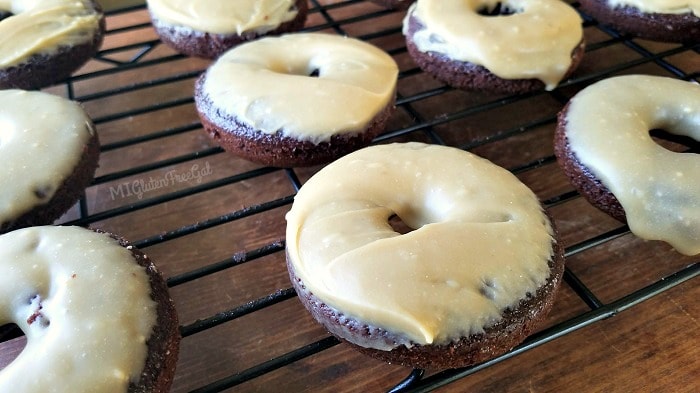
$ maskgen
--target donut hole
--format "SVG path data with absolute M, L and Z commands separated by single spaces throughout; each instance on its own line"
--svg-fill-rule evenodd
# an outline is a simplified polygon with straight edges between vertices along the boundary
M 0 21 L 13 16 L 16 15 L 11 12 L 12 11 L 5 10 L 0 10 Z
M 315 78 L 320 77 L 320 68 L 315 67 L 311 64 L 298 64 L 294 66 L 289 68 L 283 68 L 273 69 L 273 71 L 283 74 Z
M 24 335 L 22 331 L 17 324 L 11 323 L 4 325 L 0 326 L 0 342 L 4 342 L 10 340 L 20 337 Z
M 317 64 L 313 59 L 303 60 L 302 60 L 285 64 L 283 62 L 279 63 L 271 63 L 266 65 L 267 69 L 273 73 L 293 76 L 310 77 L 315 78 L 321 76 L 321 64 Z
M 52 193 L 52 186 L 50 185 L 38 185 L 34 187 L 33 192 L 37 199 L 42 200 L 48 200 Z
M 412 228 L 403 221 L 398 215 L 394 214 L 389 219 L 389 223 L 393 230 L 401 235 L 409 233 L 415 230 Z
M 9 364 L 16 359 L 26 346 L 26 339 L 21 329 L 15 324 L 8 324 L 0 326 L 0 352 L 2 352 L 3 356 L 0 360 L 0 370 L 4 369 Z
M 669 151 L 680 153 L 700 154 L 700 142 L 688 136 L 675 134 L 662 129 L 651 129 L 650 134 L 651 138 L 660 146 Z
M 499 16 L 506 16 L 516 14 L 522 11 L 511 7 L 508 3 L 498 2 L 495 4 L 485 4 L 477 9 L 477 13 L 482 16 L 490 17 Z

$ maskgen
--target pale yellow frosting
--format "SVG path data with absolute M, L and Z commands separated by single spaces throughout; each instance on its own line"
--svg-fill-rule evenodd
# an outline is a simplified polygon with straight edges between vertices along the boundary
M 129 382 L 137 382 L 147 356 L 146 344 L 156 320 L 155 303 L 151 298 L 148 278 L 144 268 L 136 264 L 130 252 L 108 236 L 77 227 L 48 227 L 22 229 L 0 236 L 0 324 L 16 323 L 27 336 L 27 343 L 21 354 L 0 373 L 0 391 L 30 393 L 63 392 L 85 392 L 104 393 L 127 392 Z
M 649 130 L 662 129 L 674 134 L 688 136 L 700 142 L 700 85 L 665 77 L 638 75 L 629 75 L 602 80 L 581 91 L 572 99 L 566 116 L 568 141 L 575 155 L 616 197 L 624 209 L 630 229 L 636 235 L 645 239 L 666 241 L 683 254 L 695 255 L 700 253 L 700 154 L 676 153 L 663 148 L 651 138 Z
M 19 64 L 36 54 L 52 54 L 62 46 L 71 46 L 85 43 L 92 40 L 94 36 L 99 30 L 99 23 L 102 16 L 94 10 L 89 0 L 29 0 L 25 1 L 11 0 L 0 0 L 0 9 L 12 12 L 14 15 L 0 21 L 0 67 L 7 67 Z
M 293 19 L 297 16 L 296 0 L 211 0 L 203 1 L 181 0 L 147 0 L 149 11 L 160 20 L 174 25 L 186 27 L 203 32 L 222 34 L 242 34 L 243 32 L 254 31 L 261 34 L 273 30 L 283 23 Z
M 495 75 L 504 79 L 538 79 L 545 83 L 547 90 L 555 88 L 570 67 L 572 52 L 581 43 L 583 36 L 582 21 L 578 13 L 571 6 L 559 0 L 419 0 L 412 5 L 404 22 L 404 35 L 407 31 L 409 17 L 414 16 L 425 28 L 414 33 L 413 41 L 421 52 L 437 52 L 455 60 L 481 65 Z M 498 3 L 516 12 L 512 15 L 494 16 L 483 16 L 476 12 L 482 8 L 494 9 Z
M 48 202 L 64 181 L 74 170 L 81 158 L 84 149 L 94 133 L 91 121 L 78 103 L 46 93 L 17 90 L 1 90 L 0 95 L 0 158 L 2 158 L 2 170 L 0 174 L 0 222 L 10 221 L 29 211 L 35 206 Z
M 279 132 L 285 136 L 316 143 L 330 140 L 331 136 L 338 134 L 350 134 L 364 131 L 371 120 L 393 101 L 398 72 L 398 67 L 392 58 L 379 48 L 356 39 L 331 34 L 313 33 L 297 33 L 276 37 L 270 37 L 243 44 L 222 55 L 207 71 L 202 90 L 215 105 L 210 109 L 211 115 L 224 114 L 233 117 L 255 129 L 271 134 Z M 318 77 L 308 76 L 318 69 Z
M 684 14 L 691 13 L 700 18 L 700 0 L 608 0 L 608 4 L 614 7 L 621 7 L 628 6 L 636 8 L 646 13 L 679 14 Z
M 552 228 L 536 196 L 511 173 L 479 157 L 455 148 L 414 143 L 375 146 L 359 150 L 332 163 L 313 176 L 299 191 L 287 216 L 286 242 L 289 261 L 307 289 L 327 305 L 361 321 L 407 338 L 406 344 L 443 344 L 467 335 L 480 332 L 500 319 L 503 311 L 537 290 L 550 275 L 548 263 L 553 253 Z M 404 234 L 394 232 L 388 219 L 394 214 L 415 231 Z

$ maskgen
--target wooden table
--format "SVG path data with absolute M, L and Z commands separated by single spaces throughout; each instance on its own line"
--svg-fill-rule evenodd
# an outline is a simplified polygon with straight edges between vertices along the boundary
M 69 82 L 46 90 L 79 100 L 95 120 L 103 148 L 97 177 L 81 204 L 70 211 L 60 222 L 103 228 L 131 239 L 155 260 L 169 280 L 184 336 L 173 391 L 342 392 L 385 392 L 416 371 L 366 358 L 332 338 L 310 318 L 293 294 L 285 268 L 284 245 L 285 218 L 296 189 L 320 167 L 289 170 L 261 167 L 223 152 L 202 132 L 192 101 L 193 82 L 210 62 L 181 56 L 158 42 L 145 10 L 139 7 L 112 14 L 107 21 L 110 32 L 100 54 Z M 400 65 L 398 108 L 387 131 L 375 143 L 416 140 L 465 148 L 515 172 L 549 207 L 567 250 L 567 276 L 546 326 L 515 351 L 491 363 L 468 370 L 429 370 L 411 387 L 453 392 L 688 392 L 700 390 L 698 257 L 683 257 L 661 242 L 644 242 L 628 232 L 624 226 L 596 210 L 575 193 L 553 159 L 551 141 L 557 112 L 572 95 L 595 80 L 618 74 L 644 73 L 699 81 L 700 71 L 699 47 L 626 39 L 588 19 L 584 26 L 588 49 L 578 72 L 555 91 L 513 96 L 453 91 L 421 72 L 407 55 L 400 26 L 404 13 L 385 10 L 365 1 L 312 1 L 307 29 L 360 37 L 390 52 Z M 22 337 L 1 344 L 0 364 L 7 363 L 22 346 Z M 190 173 L 200 175 L 186 182 L 174 175 Z M 164 186 L 148 188 L 149 182 L 164 179 Z

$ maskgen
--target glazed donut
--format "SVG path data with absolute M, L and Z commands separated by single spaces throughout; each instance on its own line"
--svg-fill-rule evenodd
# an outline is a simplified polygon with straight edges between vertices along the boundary
M 0 236 L 0 316 L 0 325 L 14 323 L 26 334 L 27 344 L 19 356 L 0 372 L 0 392 L 40 393 L 57 391 L 76 392 L 169 392 L 177 359 L 180 340 L 176 314 L 160 273 L 148 258 L 133 247 L 108 235 L 77 227 L 46 226 L 22 229 Z
M 581 0 L 581 10 L 597 19 L 601 23 L 612 26 L 622 33 L 651 40 L 670 42 L 686 42 L 691 43 L 700 42 L 700 4 L 689 0 Z
M 93 0 L 46 0 L 22 1 L 0 0 L 0 10 L 11 14 L 0 21 L 0 37 L 5 37 L 0 42 L 0 88 L 10 88 L 33 89 L 44 87 L 65 79 L 91 58 L 97 51 L 102 43 L 104 31 L 104 17 L 98 5 Z
M 393 59 L 379 48 L 356 39 L 329 34 L 315 33 L 296 33 L 277 37 L 269 37 L 240 45 L 220 57 L 196 82 L 195 95 L 196 106 L 204 128 L 213 139 L 227 150 L 252 161 L 267 165 L 282 167 L 305 166 L 320 164 L 369 144 L 373 138 L 383 131 L 393 110 L 398 69 Z
M 627 223 L 634 235 L 647 240 L 663 240 L 683 254 L 695 255 L 700 253 L 700 155 L 673 152 L 657 144 L 650 135 L 651 130 L 660 129 L 673 134 L 682 135 L 700 142 L 700 85 L 665 77 L 638 75 L 628 75 L 603 80 L 586 88 L 574 96 L 560 114 L 555 137 L 555 152 L 558 162 L 575 187 L 594 205 L 617 219 Z
M 550 309 L 563 272 L 563 256 L 552 225 L 536 196 L 511 173 L 483 159 L 459 149 L 414 143 L 371 146 L 354 152 L 326 166 L 301 187 L 287 216 L 286 242 L 287 262 L 291 280 L 303 304 L 330 332 L 366 354 L 389 362 L 422 368 L 462 367 L 500 355 L 519 343 L 542 321 Z M 413 230 L 403 234 L 396 231 L 389 221 L 395 215 Z
M 419 67 L 439 80 L 456 88 L 504 93 L 519 93 L 543 89 L 552 90 L 576 68 L 580 62 L 584 51 L 584 43 L 581 17 L 573 8 L 564 2 L 556 0 L 417 0 L 409 10 L 403 28 L 409 53 Z
M 50 224 L 77 202 L 84 190 L 91 182 L 98 164 L 100 146 L 97 135 L 90 119 L 78 103 L 46 93 L 17 90 L 0 90 L 0 156 L 4 165 L 0 174 L 0 233 L 27 226 Z
M 201 2 L 193 2 L 189 0 L 147 0 L 148 7 L 154 27 L 161 40 L 176 50 L 187 55 L 214 59 L 227 50 L 241 43 L 269 35 L 277 35 L 298 30 L 303 27 L 307 16 L 308 5 L 306 0 L 220 0 Z

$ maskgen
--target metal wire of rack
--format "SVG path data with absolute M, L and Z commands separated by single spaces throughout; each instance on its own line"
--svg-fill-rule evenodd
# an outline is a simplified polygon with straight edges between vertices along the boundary
M 291 383 L 286 389 L 294 391 L 304 383 L 285 379 L 290 372 L 313 374 L 314 357 L 336 350 L 338 341 L 305 319 L 300 337 L 281 328 L 269 334 L 282 344 L 272 350 L 261 340 L 269 335 L 248 319 L 266 313 L 262 326 L 271 326 L 275 314 L 290 315 L 296 325 L 294 292 L 284 274 L 283 215 L 302 183 L 318 168 L 298 169 L 264 168 L 232 157 L 206 139 L 192 107 L 191 85 L 208 62 L 187 58 L 164 47 L 153 34 L 143 5 L 110 13 L 106 45 L 91 64 L 64 84 L 48 89 L 83 103 L 93 117 L 102 141 L 101 170 L 79 205 L 66 215 L 62 223 L 99 227 L 122 234 L 154 257 L 166 274 L 182 321 L 183 349 L 174 391 L 215 392 L 244 387 L 254 381 L 254 389 L 275 391 L 283 381 Z M 379 387 L 393 392 L 428 391 L 445 386 L 622 312 L 698 276 L 700 269 L 697 260 L 680 256 L 659 244 L 640 245 L 625 226 L 602 217 L 586 206 L 568 184 L 559 178 L 549 142 L 557 111 L 577 90 L 595 81 L 618 73 L 649 72 L 699 82 L 698 46 L 658 44 L 629 39 L 583 15 L 588 43 L 586 57 L 597 58 L 554 91 L 511 96 L 463 93 L 445 86 L 424 75 L 407 57 L 401 34 L 401 13 L 355 1 L 312 1 L 306 30 L 351 35 L 375 43 L 396 58 L 401 67 L 396 114 L 389 130 L 374 142 L 416 140 L 451 145 L 478 153 L 508 168 L 534 188 L 555 218 L 561 218 L 567 258 L 575 261 L 565 271 L 566 303 L 547 325 L 509 353 L 483 364 L 459 370 L 408 370 L 391 366 Z M 581 260 L 613 260 L 620 267 L 627 252 L 648 247 L 651 259 L 670 260 L 643 278 L 617 289 L 599 285 Z M 243 349 L 263 354 L 247 361 L 225 354 Z M 148 186 L 153 178 L 170 180 L 165 187 Z M 700 152 L 697 142 L 686 142 L 690 151 Z M 327 373 L 351 372 L 338 365 Z M 172 180 L 174 175 L 196 174 L 200 176 Z M 233 293 L 228 287 L 238 285 L 245 288 Z M 501 118 L 518 111 L 513 121 Z M 323 374 L 309 379 L 338 378 Z M 579 214 L 591 215 L 592 219 L 581 220 Z M 295 338 L 286 345 L 285 334 Z

